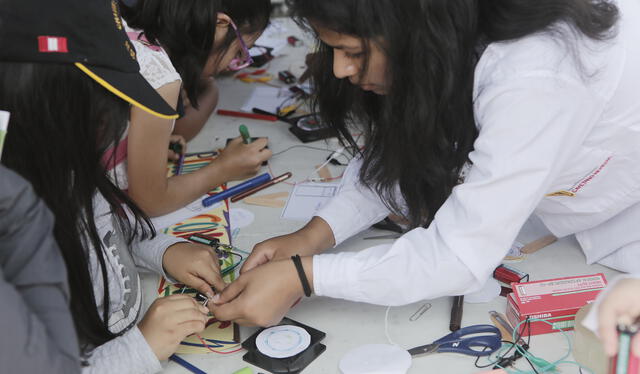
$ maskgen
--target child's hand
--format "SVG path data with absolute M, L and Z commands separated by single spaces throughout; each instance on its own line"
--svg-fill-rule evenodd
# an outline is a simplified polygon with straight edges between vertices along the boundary
M 145 339 L 159 360 L 165 360 L 176 351 L 181 341 L 189 335 L 203 331 L 207 322 L 209 309 L 197 303 L 191 296 L 185 295 L 173 295 L 163 298 L 157 299 L 151 306 L 138 326 Z
M 267 138 L 260 138 L 249 144 L 244 144 L 241 137 L 237 137 L 231 141 L 215 161 L 221 166 L 228 180 L 242 180 L 255 175 L 260 169 L 263 162 L 267 160 L 272 156 L 272 152 L 267 147 Z
M 165 252 L 163 259 L 163 266 L 165 270 L 171 277 L 184 284 L 194 288 L 211 298 L 213 297 L 212 286 L 218 291 L 222 291 L 226 286 L 220 274 L 219 259 L 211 247 L 205 245 L 188 243 L 178 243 L 168 248 Z
M 623 323 L 630 324 L 637 320 L 640 316 L 640 279 L 624 279 L 617 283 L 613 289 L 609 291 L 599 308 L 599 333 L 608 356 L 614 356 L 618 351 L 618 341 L 617 324 L 621 322 Z M 637 336 L 634 342 L 634 354 L 640 357 L 640 340 Z
M 186 141 L 183 136 L 179 135 L 171 135 L 170 138 L 170 144 L 175 143 L 179 143 L 182 148 L 182 154 L 186 153 L 187 149 L 187 146 Z M 171 149 L 169 149 L 168 152 L 168 159 L 172 161 L 176 161 L 180 159 L 181 154 L 175 152 Z

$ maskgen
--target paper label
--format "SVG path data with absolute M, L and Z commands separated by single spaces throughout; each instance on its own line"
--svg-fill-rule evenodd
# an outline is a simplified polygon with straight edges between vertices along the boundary
M 594 276 L 584 277 L 578 278 L 560 279 L 543 282 L 530 283 L 517 285 L 517 289 L 519 297 L 529 297 L 553 294 L 567 293 L 590 290 L 600 289 L 606 287 L 606 282 L 601 275 L 596 275 Z

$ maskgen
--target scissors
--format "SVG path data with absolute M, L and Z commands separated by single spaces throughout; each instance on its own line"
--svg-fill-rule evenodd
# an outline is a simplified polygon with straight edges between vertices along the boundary
M 411 356 L 427 355 L 437 353 L 457 353 L 477 357 L 490 355 L 502 347 L 502 338 L 499 329 L 492 325 L 475 325 L 460 329 L 435 341 L 430 344 L 413 348 L 408 350 Z

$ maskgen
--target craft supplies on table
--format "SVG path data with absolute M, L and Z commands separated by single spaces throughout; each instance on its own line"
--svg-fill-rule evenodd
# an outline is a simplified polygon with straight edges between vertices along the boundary
M 551 322 L 549 324 L 542 322 L 532 322 L 528 334 L 536 335 L 556 332 L 560 330 L 568 330 L 573 329 L 575 316 L 578 310 L 587 304 L 593 302 L 597 296 L 606 286 L 606 278 L 602 273 L 593 275 L 569 277 L 521 283 L 512 283 L 513 293 L 509 294 L 506 315 L 512 325 L 517 325 L 529 318 Z

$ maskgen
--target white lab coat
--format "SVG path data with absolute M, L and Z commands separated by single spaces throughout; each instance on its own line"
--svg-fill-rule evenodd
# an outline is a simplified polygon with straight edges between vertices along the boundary
M 597 42 L 575 34 L 567 45 L 548 34 L 537 34 L 516 41 L 490 44 L 477 65 L 474 86 L 474 109 L 479 135 L 470 158 L 473 163 L 463 184 L 457 186 L 437 213 L 431 227 L 413 229 L 391 244 L 378 245 L 356 253 L 321 254 L 313 258 L 315 294 L 385 305 L 399 305 L 446 295 L 465 294 L 481 287 L 504 256 L 530 214 L 536 214 L 558 238 L 576 233 L 590 261 L 605 261 L 611 256 L 620 256 L 618 260 L 640 271 L 640 248 L 626 251 L 640 241 L 640 230 L 627 228 L 640 222 L 630 217 L 640 216 L 640 51 L 640 1 L 620 0 L 621 19 L 616 37 L 604 42 Z M 341 192 L 316 214 L 329 224 L 338 244 L 391 213 L 377 195 L 358 181 L 359 160 L 354 160 L 345 174 Z M 621 237 L 612 245 L 604 240 L 616 226 Z M 559 191 L 568 191 L 575 196 L 546 196 Z M 560 25 L 568 33 L 569 26 Z

